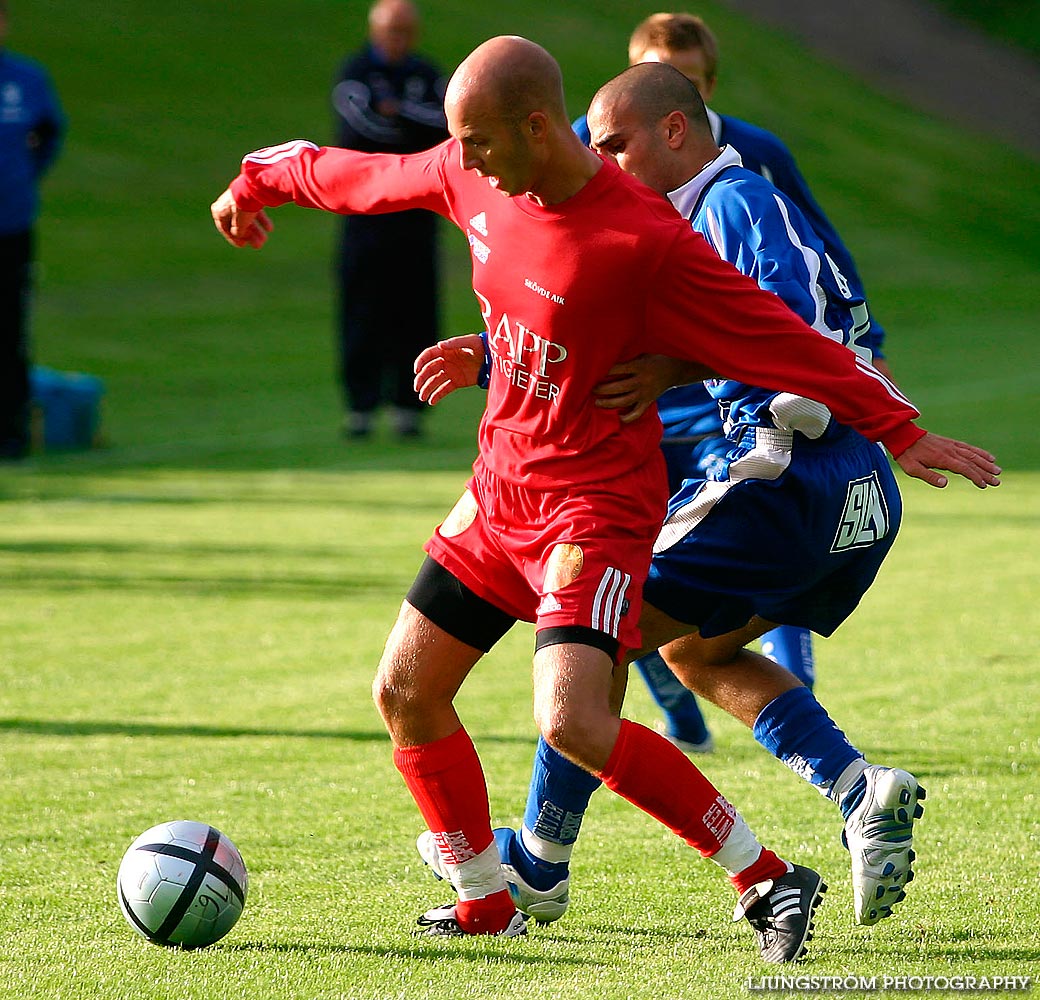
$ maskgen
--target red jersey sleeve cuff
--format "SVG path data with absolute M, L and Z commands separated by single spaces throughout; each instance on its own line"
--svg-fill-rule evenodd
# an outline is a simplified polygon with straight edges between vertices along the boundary
M 881 441 L 894 458 L 898 458 L 905 450 L 926 434 L 925 430 L 918 427 L 910 421 L 894 430 L 885 434 Z
M 248 182 L 244 176 L 240 175 L 231 182 L 230 190 L 239 210 L 254 213 L 261 211 L 266 206 L 250 194 Z

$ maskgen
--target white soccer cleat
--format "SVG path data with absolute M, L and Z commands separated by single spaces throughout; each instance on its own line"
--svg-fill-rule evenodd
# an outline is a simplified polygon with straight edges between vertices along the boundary
M 913 775 L 901 769 L 870 765 L 843 800 L 841 808 L 846 821 L 841 839 L 850 852 L 854 899 L 855 923 L 862 925 L 872 925 L 891 915 L 893 907 L 905 897 L 905 887 L 914 879 L 913 822 L 923 814 L 924 790 Z
M 510 848 L 517 835 L 515 830 L 505 827 L 494 829 L 495 841 L 502 859 L 502 870 L 510 895 L 518 909 L 540 923 L 549 923 L 561 918 L 569 906 L 569 874 L 547 890 L 538 890 L 531 886 L 507 859 L 511 856 Z
M 436 846 L 433 835 L 430 831 L 425 831 L 418 836 L 416 843 L 416 848 L 424 863 L 429 866 L 436 878 L 450 882 L 450 877 L 448 871 L 441 858 Z
M 703 741 L 695 742 L 684 740 L 669 734 L 664 722 L 656 721 L 654 730 L 687 755 L 700 755 L 713 753 L 715 749 L 713 738 L 709 732 Z

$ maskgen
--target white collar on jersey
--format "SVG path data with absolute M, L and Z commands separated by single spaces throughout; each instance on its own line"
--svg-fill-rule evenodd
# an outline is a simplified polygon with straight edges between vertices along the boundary
M 706 111 L 712 133 L 716 143 L 720 143 L 722 132 L 722 120 L 720 115 L 711 109 L 706 107 Z
M 732 166 L 742 166 L 742 161 L 738 152 L 732 146 L 726 145 L 716 158 L 710 161 L 693 177 L 678 188 L 668 193 L 667 197 L 684 218 L 690 219 L 704 190 L 722 170 Z

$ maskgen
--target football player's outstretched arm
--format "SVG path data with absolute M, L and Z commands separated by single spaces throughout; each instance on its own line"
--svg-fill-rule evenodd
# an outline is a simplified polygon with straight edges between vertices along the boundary
M 485 362 L 485 348 L 483 339 L 480 334 L 469 334 L 441 341 L 425 349 L 417 358 L 414 364 L 414 389 L 423 402 L 433 406 L 457 389 L 477 385 Z
M 620 419 L 626 423 L 639 417 L 657 396 L 671 386 L 711 376 L 711 372 L 698 366 L 657 355 L 645 355 L 614 367 L 610 373 L 610 380 L 596 387 L 597 405 L 604 408 L 625 410 Z M 896 457 L 896 461 L 907 475 L 921 480 L 936 488 L 945 488 L 949 479 L 936 470 L 952 472 L 965 478 L 981 489 L 1000 484 L 999 476 L 1002 471 L 992 454 L 974 445 L 928 432 Z

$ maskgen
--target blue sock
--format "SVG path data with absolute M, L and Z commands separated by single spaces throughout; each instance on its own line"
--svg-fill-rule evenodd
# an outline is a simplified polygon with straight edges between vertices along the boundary
M 811 633 L 808 629 L 791 626 L 780 626 L 761 636 L 762 651 L 764 655 L 789 671 L 811 690 L 815 680 L 815 669 Z
M 534 889 L 549 889 L 567 874 L 569 859 L 591 796 L 601 783 L 599 778 L 576 765 L 553 749 L 540 736 L 535 756 L 521 834 L 512 840 L 510 857 L 504 859 L 515 866 Z
M 654 651 L 634 662 L 645 682 L 654 701 L 664 712 L 667 735 L 690 743 L 704 743 L 710 736 L 695 696 L 677 678 L 658 653 Z
M 794 771 L 827 795 L 849 765 L 863 756 L 849 741 L 806 687 L 798 687 L 783 693 L 767 705 L 756 720 L 753 730 L 754 737 L 760 744 Z

